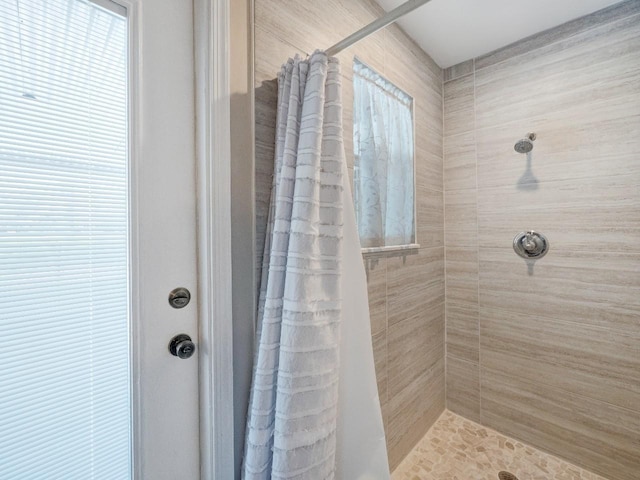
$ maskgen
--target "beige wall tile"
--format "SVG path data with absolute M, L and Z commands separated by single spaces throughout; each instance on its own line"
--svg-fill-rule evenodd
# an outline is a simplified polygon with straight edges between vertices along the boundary
M 615 99 L 626 98 L 624 103 L 633 105 L 635 97 L 640 90 L 638 78 L 640 74 L 640 33 L 637 28 L 640 16 L 636 16 L 573 36 L 569 39 L 514 58 L 476 72 L 476 126 L 480 129 L 521 119 L 529 119 L 546 115 L 551 111 L 557 111 L 592 104 L 607 104 Z
M 393 325 L 406 319 L 419 317 L 429 305 L 435 305 L 444 303 L 444 248 L 439 248 L 424 249 L 404 255 L 388 258 L 387 266 L 388 322 L 389 328 Z
M 446 385 L 447 407 L 451 411 L 474 421 L 480 421 L 480 386 L 479 367 L 477 363 L 472 363 L 459 359 L 452 355 L 447 355 L 446 362 Z
M 446 312 L 447 320 L 446 324 L 447 336 L 447 354 L 468 362 L 478 364 L 480 361 L 480 334 L 477 303 L 455 303 L 447 298 L 446 307 Z
M 444 137 L 444 189 L 448 191 L 462 189 L 476 189 L 476 150 L 475 133 L 473 131 L 462 134 Z
M 483 188 L 502 186 L 523 190 L 536 190 L 536 183 L 554 182 L 562 180 L 570 180 L 576 183 L 586 178 L 620 175 L 627 175 L 630 182 L 640 183 L 640 163 L 633 152 L 640 152 L 640 138 L 633 133 L 640 131 L 640 104 L 637 109 L 624 107 L 616 109 L 609 105 L 601 105 L 588 114 L 580 107 L 567 111 L 551 111 L 543 118 L 537 118 L 532 121 L 519 121 L 483 129 L 477 138 L 478 184 Z M 537 133 L 528 169 L 527 156 L 514 152 L 513 145 L 529 131 Z
M 388 392 L 389 399 L 388 420 L 386 431 L 390 465 L 392 469 L 406 456 L 437 418 L 444 407 L 444 248 L 421 249 L 412 255 L 390 257 L 387 264 L 388 292 Z
M 610 328 L 595 327 L 531 315 L 482 307 L 480 318 L 483 367 L 536 384 L 541 383 L 604 402 L 640 412 L 640 335 L 632 337 Z
M 456 135 L 474 130 L 474 75 L 469 75 L 451 81 L 444 84 L 444 136 Z
M 419 187 L 416 193 L 417 223 L 417 240 L 422 248 L 440 247 L 444 246 L 444 199 L 442 191 Z
M 634 178 L 627 175 L 585 178 L 578 181 L 564 180 L 537 184 L 535 189 L 518 189 L 511 186 L 483 188 L 478 189 L 478 225 L 480 245 L 490 247 L 508 246 L 514 235 L 526 229 L 535 229 L 545 234 L 549 239 L 553 249 L 593 252 L 640 252 L 640 199 L 640 189 Z M 445 197 L 446 218 L 449 219 L 448 193 Z
M 374 355 L 376 375 L 378 391 L 384 423 L 386 424 L 388 412 L 388 375 L 387 334 L 386 330 L 384 330 L 372 336 L 373 349 Z
M 255 199 L 256 231 L 256 253 L 257 259 L 256 264 L 259 273 L 261 266 L 261 262 L 264 246 L 274 164 L 275 120 L 277 105 L 277 86 L 274 81 L 265 81 L 255 89 L 255 189 L 254 193 Z M 258 283 L 261 275 L 257 274 L 256 279 Z
M 369 309 L 372 335 L 374 336 L 379 333 L 386 331 L 387 325 L 387 294 L 386 257 L 369 257 L 364 258 L 367 277 L 367 281 L 369 301 Z
M 387 431 L 387 440 L 390 469 L 393 470 L 411 450 L 444 410 L 445 406 L 445 390 L 444 359 L 441 359 L 439 365 L 431 371 L 425 372 L 417 379 L 402 391 L 391 394 L 389 400 L 389 417 Z
M 450 81 L 466 75 L 473 74 L 474 70 L 474 59 L 471 59 L 452 66 L 445 69 L 443 73 L 443 78 L 444 82 Z
M 490 370 L 482 366 L 481 376 L 482 402 L 481 420 L 485 425 L 525 442 L 539 446 L 543 449 L 609 478 L 617 480 L 636 480 L 640 467 L 640 416 L 637 411 L 628 410 L 585 397 L 575 395 L 564 390 L 552 388 L 540 383 L 532 383 L 518 377 L 507 376 L 501 371 Z
M 256 24 L 267 31 L 272 32 L 274 36 L 282 41 L 296 46 L 309 54 L 318 49 L 325 49 L 339 41 L 360 27 L 359 22 L 345 6 L 343 1 L 335 0 L 326 0 L 322 2 L 287 0 L 260 0 L 255 2 L 255 14 Z M 265 52 L 256 50 L 256 58 Z
M 446 260 L 446 296 L 447 302 L 465 305 L 478 305 L 478 248 L 473 246 L 473 241 L 470 241 L 471 248 L 465 247 L 447 247 L 445 252 Z
M 529 275 L 525 261 L 514 254 L 510 246 L 502 248 L 481 248 L 480 253 L 480 304 L 484 306 L 582 324 L 606 328 L 640 337 L 640 254 L 600 253 L 594 255 L 587 251 L 554 251 L 537 262 L 533 269 L 533 275 Z
M 444 304 L 430 305 L 417 315 L 406 319 L 389 326 L 387 336 L 389 388 L 390 392 L 398 392 L 406 388 L 424 373 L 438 367 L 444 355 Z
M 445 245 L 448 247 L 461 247 L 468 248 L 477 245 L 478 228 L 477 217 L 477 197 L 475 189 L 463 190 L 445 191 Z
M 427 129 L 421 121 L 419 117 L 416 117 L 415 160 L 415 171 L 416 185 L 418 190 L 425 188 L 432 190 L 443 191 L 443 140 L 442 135 Z

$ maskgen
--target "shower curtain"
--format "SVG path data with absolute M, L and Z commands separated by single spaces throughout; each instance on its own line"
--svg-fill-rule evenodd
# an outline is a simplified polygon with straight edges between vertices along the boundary
M 316 51 L 307 61 L 297 57 L 283 66 L 278 78 L 278 105 L 274 174 L 259 301 L 256 355 L 248 414 L 243 475 L 244 479 L 333 479 L 358 480 L 389 479 L 385 442 L 375 377 L 364 272 L 345 162 L 342 134 L 340 77 L 338 60 Z

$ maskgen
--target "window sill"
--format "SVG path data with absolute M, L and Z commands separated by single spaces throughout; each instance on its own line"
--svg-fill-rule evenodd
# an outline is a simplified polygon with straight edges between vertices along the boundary
M 390 252 L 394 252 L 408 250 L 415 250 L 420 248 L 420 245 L 416 243 L 410 244 L 402 245 L 391 246 L 373 247 L 361 248 L 362 255 L 374 254 L 379 253 Z

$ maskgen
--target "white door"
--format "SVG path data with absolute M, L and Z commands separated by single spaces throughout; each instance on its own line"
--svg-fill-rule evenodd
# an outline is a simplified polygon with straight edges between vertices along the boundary
M 195 480 L 199 478 L 198 353 L 184 359 L 170 354 L 169 343 L 176 335 L 185 334 L 198 344 L 194 132 L 193 9 L 188 0 L 4 0 L 0 2 L 0 339 L 0 479 L 53 480 Z M 183 308 L 172 308 L 168 294 L 179 286 L 191 292 L 191 302 Z M 189 342 L 179 345 L 188 356 Z
M 136 21 L 133 25 L 133 35 L 138 30 L 138 45 L 132 45 L 139 55 L 139 87 L 132 100 L 137 101 L 140 115 L 135 121 L 138 131 L 139 162 L 135 176 L 137 185 L 138 269 L 137 279 L 140 321 L 138 325 L 140 400 L 139 413 L 141 446 L 138 457 L 145 480 L 199 479 L 198 404 L 198 364 L 196 355 L 186 360 L 170 355 L 167 345 L 176 334 L 187 334 L 197 343 L 197 313 L 196 225 L 194 67 L 192 2 L 188 0 L 139 0 Z M 181 309 L 173 309 L 168 302 L 169 292 L 178 287 L 187 288 L 193 296 L 189 304 Z

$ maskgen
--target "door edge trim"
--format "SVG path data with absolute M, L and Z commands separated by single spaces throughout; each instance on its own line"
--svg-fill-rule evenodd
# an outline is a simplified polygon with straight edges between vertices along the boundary
M 231 0 L 194 0 L 194 48 L 196 75 L 196 148 L 199 293 L 198 297 L 200 350 L 199 360 L 200 418 L 200 475 L 202 480 L 217 478 L 234 478 L 233 422 L 233 363 L 231 211 L 229 44 Z

